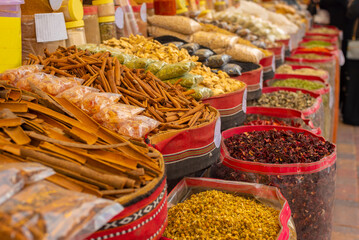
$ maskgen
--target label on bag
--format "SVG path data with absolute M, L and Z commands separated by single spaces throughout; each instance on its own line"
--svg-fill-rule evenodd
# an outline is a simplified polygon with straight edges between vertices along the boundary
M 144 2 L 141 6 L 140 13 L 141 18 L 143 22 L 147 22 L 147 7 L 145 3 Z
M 275 62 L 276 58 L 275 60 L 275 56 L 273 53 L 272 67 L 272 71 L 275 72 L 276 67 Z
M 219 117 L 216 122 L 214 136 L 214 141 L 216 148 L 219 148 L 220 147 L 221 139 L 221 122 L 220 117 Z
M 124 27 L 124 13 L 122 7 L 118 7 L 116 10 L 115 15 L 115 22 L 116 26 L 120 29 L 123 29 Z
M 67 33 L 66 29 L 64 16 L 62 12 L 60 13 L 35 14 L 35 20 L 36 36 L 37 42 L 49 42 L 63 40 L 67 39 Z
M 242 105 L 242 109 L 245 114 L 247 111 L 247 89 L 245 89 L 243 96 Z
M 260 80 L 260 89 L 263 89 L 263 70 L 261 71 Z

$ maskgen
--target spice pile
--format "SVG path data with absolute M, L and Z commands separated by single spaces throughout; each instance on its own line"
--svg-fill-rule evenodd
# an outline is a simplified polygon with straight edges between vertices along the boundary
M 174 44 L 163 45 L 157 41 L 148 39 L 142 36 L 136 35 L 128 38 L 112 39 L 104 43 L 107 45 L 117 48 L 125 53 L 134 55 L 143 58 L 149 58 L 173 64 L 183 62 L 197 61 L 199 57 L 191 56 L 185 48 L 180 49 Z M 196 63 L 193 69 L 188 73 L 195 75 L 202 75 L 204 79 L 197 83 L 199 87 L 205 87 L 211 89 L 214 96 L 231 92 L 241 89 L 245 86 L 244 83 L 230 78 L 227 73 L 220 71 L 216 74 L 209 68 L 200 63 Z M 195 87 L 196 84 L 184 86 L 188 88 Z M 167 80 L 158 76 L 162 80 Z
M 289 131 L 279 130 L 269 130 L 267 131 L 258 131 L 248 132 L 240 134 L 236 134 L 224 141 L 225 144 L 231 156 L 237 159 L 256 162 L 279 164 L 302 163 L 308 163 L 320 161 L 323 158 L 333 153 L 335 146 L 327 141 L 324 142 L 319 140 L 311 135 Z
M 271 207 L 265 205 L 252 198 L 239 196 L 233 194 L 212 190 L 193 195 L 182 203 L 179 203 L 175 206 L 169 209 L 168 214 L 168 224 L 164 236 L 174 240 L 181 239 L 205 239 L 209 238 L 214 239 L 276 239 L 280 230 L 280 226 L 278 221 L 279 217 L 279 211 Z
M 293 78 L 287 78 L 289 79 L 281 80 L 274 80 L 274 82 L 272 85 L 272 86 L 277 87 L 291 87 L 309 90 L 316 90 L 320 89 L 324 87 L 324 84 L 318 82 L 306 80 Z
M 289 108 L 300 110 L 303 110 L 313 106 L 314 102 L 315 104 L 316 99 L 311 96 L 300 91 L 294 92 L 293 92 L 281 90 L 274 92 L 261 94 L 263 95 L 257 100 L 252 101 L 247 104 L 251 106 L 276 107 Z
M 58 76 L 69 75 L 83 79 L 85 79 L 82 89 L 77 89 L 61 95 L 73 102 L 78 103 L 80 107 L 105 126 L 128 136 L 139 138 L 144 137 L 148 132 L 156 133 L 160 130 L 165 131 L 169 129 L 181 129 L 195 126 L 212 121 L 218 113 L 207 105 L 196 101 L 192 95 L 196 95 L 201 94 L 201 90 L 196 92 L 195 89 L 187 90 L 178 85 L 184 78 L 177 79 L 173 85 L 169 83 L 165 83 L 157 79 L 151 72 L 143 70 L 131 70 L 120 64 L 116 57 L 110 57 L 110 52 L 91 54 L 87 51 L 79 50 L 75 48 L 60 48 L 52 54 L 48 53 L 46 58 L 31 56 L 30 57 L 38 62 L 42 61 L 45 72 L 52 71 Z M 100 103 L 96 104 L 100 113 L 95 112 L 93 101 L 98 100 L 81 101 L 86 99 L 87 92 L 92 92 L 91 88 L 84 87 L 91 87 L 96 88 L 103 92 L 115 93 L 121 95 L 101 94 L 107 96 L 115 102 L 119 100 L 123 104 L 119 107 L 107 107 Z M 134 116 L 128 124 L 117 124 L 119 118 L 123 123 L 125 106 L 127 106 L 127 111 L 133 115 L 140 114 L 144 116 Z M 138 131 L 133 133 L 133 129 L 128 126 L 134 126 Z M 128 104 L 135 106 L 131 108 Z M 160 124 L 158 129 L 155 128 Z
M 248 120 L 245 122 L 244 125 L 254 126 L 259 125 L 266 125 L 283 126 L 288 126 L 301 128 L 301 124 L 297 123 L 295 123 L 292 119 L 290 123 L 287 123 L 283 121 L 281 121 L 274 119 L 266 120 L 262 120 L 258 118 L 257 120 L 248 121 Z M 247 118 L 248 119 L 248 116 Z
M 326 71 L 320 69 L 304 68 L 295 69 L 295 71 L 290 65 L 284 64 L 285 65 L 281 65 L 280 67 L 276 69 L 276 73 L 292 74 L 307 75 L 317 76 L 321 77 L 327 75 Z
M 74 105 L 62 98 L 52 98 L 45 94 L 41 96 L 14 88 L 3 83 L 0 87 L 2 93 L 1 97 L 0 110 L 1 129 L 0 134 L 1 150 L 1 162 L 13 162 L 24 161 L 37 162 L 52 168 L 58 173 L 48 178 L 48 180 L 70 190 L 89 193 L 101 197 L 116 199 L 135 192 L 163 174 L 163 160 L 161 155 L 146 145 L 134 140 L 129 141 L 120 135 L 102 127 Z M 71 117 L 64 115 L 65 111 Z
M 318 28 L 311 28 L 313 29 L 309 30 L 309 33 L 327 34 L 338 34 L 338 30 L 325 27 L 320 27 Z
M 316 60 L 320 60 L 328 58 L 327 56 L 323 56 L 318 54 L 308 53 L 304 54 L 297 54 L 291 55 L 291 58 L 296 59 L 301 59 L 301 58 L 305 59 Z

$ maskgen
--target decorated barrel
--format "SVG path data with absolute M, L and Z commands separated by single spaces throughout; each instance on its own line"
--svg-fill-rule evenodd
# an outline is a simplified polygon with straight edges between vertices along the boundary
M 275 56 L 273 53 L 272 55 L 265 57 L 260 60 L 260 64 L 263 68 L 263 80 L 265 80 L 273 78 L 275 70 Z
M 256 106 L 247 107 L 247 118 L 244 125 L 248 126 L 267 125 L 284 126 L 288 126 L 306 129 L 317 135 L 321 135 L 321 131 L 320 127 L 315 126 L 310 119 L 305 117 L 301 111 L 293 109 L 283 108 L 275 108 Z
M 216 96 L 201 100 L 205 103 L 208 103 L 219 111 L 221 120 L 221 131 L 238 126 L 242 125 L 245 120 L 246 116 L 247 87 L 246 84 L 243 88 L 233 92 Z
M 289 39 L 278 40 L 275 42 L 279 43 L 283 43 L 285 47 L 285 56 L 290 56 L 292 48 L 291 49 L 292 44 L 291 43 L 291 38 L 287 38 Z
M 87 240 L 114 240 L 119 239 L 123 240 L 144 239 L 159 239 L 166 228 L 167 222 L 167 194 L 165 173 L 165 167 L 163 159 L 162 157 L 160 164 L 163 173 L 143 188 L 116 200 L 124 206 L 124 210 L 112 219 L 99 230 L 87 238 Z
M 275 57 L 275 68 L 277 68 L 283 64 L 285 59 L 285 45 L 282 43 L 279 44 L 279 46 L 270 48 L 267 48 L 267 50 L 272 51 L 274 53 Z
M 215 190 L 228 193 L 232 193 L 238 196 L 253 197 L 263 204 L 271 206 L 280 211 L 278 219 L 278 224 L 280 227 L 278 234 L 274 239 L 279 240 L 296 240 L 297 236 L 295 227 L 288 201 L 282 195 L 278 188 L 264 185 L 245 182 L 225 181 L 225 180 L 209 178 L 184 178 L 171 192 L 168 197 L 168 209 L 192 197 L 193 194 L 208 191 Z M 163 236 L 160 240 L 173 240 Z M 227 239 L 233 239 L 231 237 Z
M 219 157 L 219 152 L 221 133 L 221 121 L 219 112 L 210 106 L 210 109 L 216 113 L 216 117 L 210 122 L 204 125 L 199 125 L 194 127 L 181 130 L 172 130 L 154 135 L 149 138 L 150 144 L 162 153 L 165 162 L 168 185 L 174 186 L 185 176 L 192 175 L 211 166 Z
M 333 132 L 333 126 L 334 124 L 332 116 L 334 100 L 334 96 L 329 85 L 323 78 L 316 76 L 303 75 L 291 74 L 276 74 L 274 79 L 265 81 L 265 86 L 272 86 L 275 82 L 284 80 L 289 79 L 294 79 L 303 80 L 315 83 L 319 83 L 323 85 L 323 87 L 316 90 L 311 90 L 311 92 L 321 95 L 323 103 L 324 117 L 322 120 L 323 124 L 322 125 L 323 135 L 327 140 L 332 140 Z M 300 90 L 304 90 L 301 87 Z M 294 87 L 293 87 L 295 89 L 299 89 Z
M 304 117 L 308 118 L 312 121 L 314 125 L 323 129 L 324 108 L 323 107 L 322 98 L 320 94 L 315 93 L 311 91 L 293 88 L 287 87 L 266 87 L 262 89 L 263 94 L 275 92 L 283 90 L 284 91 L 295 92 L 300 91 L 306 94 L 308 94 L 312 97 L 316 99 L 315 100 L 314 104 L 306 109 L 302 110 L 301 111 Z
M 250 100 L 257 99 L 262 95 L 263 81 L 263 67 L 259 65 L 254 69 L 249 71 L 243 72 L 242 71 L 242 75 L 235 77 L 231 77 L 234 79 L 244 82 L 247 86 L 247 101 Z

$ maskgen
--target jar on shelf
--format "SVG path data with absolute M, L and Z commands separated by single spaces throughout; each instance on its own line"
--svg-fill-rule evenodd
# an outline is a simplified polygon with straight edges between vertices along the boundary
M 84 9 L 83 11 L 83 6 L 81 0 L 63 0 L 62 4 L 59 10 L 57 11 L 62 12 L 63 12 L 64 16 L 66 22 L 78 21 L 83 19 Z
M 92 2 L 92 4 L 98 7 L 98 17 L 113 16 L 115 15 L 115 10 L 114 1 L 112 0 L 96 0 Z
M 86 44 L 86 37 L 84 25 L 84 21 L 82 20 L 78 20 L 80 21 L 76 21 L 66 22 L 66 26 L 68 38 L 66 41 L 67 48 L 74 45 L 77 45 Z
M 155 15 L 154 4 L 153 2 L 148 2 L 147 4 L 146 2 L 147 12 L 147 16 L 151 16 Z
M 87 43 L 89 43 L 100 44 L 101 42 L 99 26 L 98 19 L 98 13 L 97 6 L 84 6 L 84 18 L 83 18 L 85 25 L 85 32 Z
M 226 8 L 226 2 L 224 1 L 218 1 L 214 3 L 214 7 L 215 11 L 224 11 Z
M 38 55 L 42 55 L 44 51 L 45 47 L 46 48 L 51 52 L 55 52 L 55 50 L 60 46 L 66 47 L 66 42 L 65 40 L 61 40 L 48 42 L 37 42 L 36 36 L 35 19 L 34 15 L 22 15 L 21 18 L 21 28 L 22 50 L 22 61 L 24 61 L 28 58 L 29 54 Z
M 102 41 L 108 40 L 112 38 L 117 38 L 115 20 L 115 16 L 108 16 L 104 17 L 99 17 L 99 24 L 101 40 Z
M 176 15 L 176 11 L 177 9 L 176 4 L 176 0 L 154 0 L 154 4 L 155 14 L 158 15 Z
M 185 15 L 188 11 L 188 9 L 186 5 L 186 0 L 176 0 L 176 14 L 179 15 Z
M 147 5 L 143 4 L 139 6 L 132 6 L 134 16 L 136 20 L 139 30 L 139 34 L 144 36 L 147 37 L 147 17 L 146 6 Z

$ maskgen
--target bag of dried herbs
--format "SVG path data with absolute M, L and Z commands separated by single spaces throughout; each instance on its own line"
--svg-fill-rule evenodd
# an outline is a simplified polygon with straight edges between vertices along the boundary
M 300 128 L 305 129 L 312 132 L 317 135 L 321 135 L 321 129 L 315 126 L 311 120 L 305 117 L 301 111 L 293 109 L 280 108 L 276 108 L 260 107 L 253 106 L 251 107 L 247 107 L 246 118 L 244 125 L 248 126 L 267 125 L 282 126 L 286 126 Z
M 291 211 L 286 200 L 277 188 L 258 184 L 239 182 L 227 181 L 205 178 L 184 178 L 171 192 L 168 197 L 168 225 L 163 235 L 167 239 L 216 239 L 220 240 L 235 239 L 274 239 L 293 240 L 297 239 L 294 224 L 291 216 Z
M 187 73 L 180 77 L 167 80 L 165 81 L 171 82 L 169 83 L 174 84 L 178 83 L 182 86 L 186 88 L 191 88 L 197 86 L 199 83 L 203 81 L 203 76 L 201 75 L 195 75 Z
M 168 64 L 163 67 L 156 73 L 156 77 L 157 77 L 162 80 L 166 80 L 174 78 L 180 77 L 186 73 L 187 73 L 192 70 L 195 64 L 192 62 L 178 62 L 180 63 Z
M 299 240 L 330 240 L 332 229 L 333 205 L 334 201 L 336 166 L 336 147 L 331 143 L 307 130 L 289 127 L 271 126 L 247 126 L 230 129 L 222 133 L 221 162 L 213 166 L 211 170 L 211 177 L 235 181 L 242 181 L 263 184 L 278 187 L 283 195 L 288 201 L 296 227 Z
M 310 119 L 314 125 L 323 129 L 324 117 L 324 110 L 321 95 L 307 90 L 301 90 L 293 88 L 283 87 L 267 87 L 262 89 L 263 94 L 259 99 L 255 100 L 248 101 L 248 106 L 254 106 L 272 109 L 274 111 L 278 108 L 282 108 L 298 110 L 302 113 L 304 117 Z
M 322 78 L 315 76 L 310 76 L 290 74 L 276 74 L 273 80 L 269 80 L 264 83 L 269 86 L 278 87 L 290 87 L 292 88 L 308 90 L 321 95 L 322 96 L 323 104 L 324 115 L 323 122 L 323 135 L 327 140 L 332 140 L 334 124 L 333 120 L 331 117 L 334 110 L 333 108 L 334 96 L 331 95 L 330 92 L 331 87 Z

